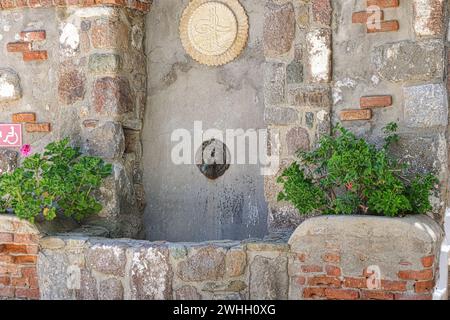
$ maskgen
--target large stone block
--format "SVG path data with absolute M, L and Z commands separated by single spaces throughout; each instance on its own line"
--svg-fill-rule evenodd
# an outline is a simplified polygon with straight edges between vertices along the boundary
M 281 6 L 270 2 L 266 7 L 266 10 L 264 20 L 264 52 L 267 57 L 276 57 L 287 53 L 291 50 L 295 34 L 295 13 L 292 3 L 287 3 Z
M 193 281 L 216 280 L 221 279 L 225 273 L 225 254 L 223 249 L 214 246 L 202 247 L 204 248 L 195 249 L 191 252 L 186 260 L 179 263 L 178 266 L 178 274 L 183 281 Z
M 131 290 L 131 299 L 136 300 L 157 300 L 172 299 L 172 281 L 173 275 L 169 259 L 169 250 L 167 247 L 159 246 L 148 246 L 140 248 L 132 248 L 128 250 L 131 257 L 130 266 L 130 274 L 129 274 Z
M 280 256 L 276 258 L 271 258 L 258 255 L 255 256 L 250 265 L 250 300 L 283 300 L 287 299 L 288 289 L 289 284 L 287 272 L 287 257 Z
M 282 125 L 293 124 L 299 121 L 299 117 L 298 112 L 294 109 L 286 107 L 275 107 L 273 108 L 266 108 L 264 112 L 264 119 L 267 124 L 276 125 Z
M 417 36 L 441 36 L 444 31 L 444 0 L 413 0 L 414 16 L 414 30 Z
M 288 92 L 288 101 L 290 105 L 301 107 L 312 107 L 329 108 L 332 106 L 331 91 L 330 87 L 316 86 L 298 86 L 300 87 L 291 88 Z
M 442 42 L 435 40 L 426 40 L 428 41 L 416 42 L 405 41 L 383 45 L 375 48 L 372 55 L 372 61 L 379 75 L 383 78 L 392 82 L 409 81 L 425 81 L 435 79 L 442 79 L 444 72 L 444 48 Z
M 448 122 L 448 100 L 446 87 L 442 84 L 428 84 L 424 85 L 414 86 L 404 88 L 404 95 L 405 103 L 404 108 L 405 122 L 408 127 L 428 128 L 438 126 L 447 126 Z
M 0 103 L 4 102 L 8 102 L 20 99 L 22 95 L 22 90 L 19 77 L 12 69 L 6 68 L 0 68 Z
M 96 80 L 94 85 L 93 96 L 93 102 L 95 111 L 102 115 L 117 116 L 132 111 L 134 106 L 131 88 L 128 79 L 121 77 L 106 77 Z
M 111 53 L 101 54 L 97 53 L 89 56 L 89 68 L 90 72 L 99 74 L 110 73 L 116 73 L 120 71 L 122 64 L 120 56 L 116 54 L 109 54 Z
M 86 80 L 83 74 L 77 70 L 65 70 L 60 73 L 59 77 L 58 92 L 60 101 L 65 104 L 69 105 L 83 99 L 86 91 L 85 86 L 85 82 Z
M 264 67 L 264 96 L 266 105 L 272 105 L 281 104 L 285 102 L 286 94 L 286 72 L 285 65 L 281 63 L 266 63 Z
M 328 83 L 331 79 L 331 31 L 327 29 L 314 29 L 306 34 L 306 39 L 307 43 L 309 76 L 312 82 L 318 83 L 323 82 Z

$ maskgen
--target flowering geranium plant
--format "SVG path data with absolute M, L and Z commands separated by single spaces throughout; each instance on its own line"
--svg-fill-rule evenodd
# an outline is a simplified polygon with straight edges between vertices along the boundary
M 399 138 L 396 132 L 397 126 L 394 122 L 385 127 L 385 143 L 380 149 L 363 139 L 359 139 L 351 132 L 339 125 L 333 130 L 333 134 L 322 138 L 317 149 L 310 152 L 298 152 L 299 160 L 291 164 L 277 180 L 283 186 L 283 190 L 278 197 L 278 201 L 287 201 L 291 203 L 303 214 L 318 212 L 326 214 L 368 214 L 392 216 L 399 216 L 407 214 L 422 214 L 432 209 L 429 198 L 438 187 L 438 180 L 432 173 L 410 177 L 406 175 L 407 166 L 403 164 L 392 156 L 389 151 L 391 146 L 397 142 Z
M 90 214 L 97 213 L 103 208 L 93 195 L 100 185 L 103 179 L 111 174 L 112 166 L 106 163 L 100 158 L 80 155 L 79 149 L 71 147 L 68 138 L 64 140 L 52 143 L 47 146 L 43 154 L 31 154 L 31 146 L 25 144 L 20 151 L 24 159 L 21 166 L 12 172 L 0 175 L 0 213 L 12 211 L 21 218 L 27 219 L 32 222 L 38 217 L 48 220 L 52 220 L 60 213 L 79 220 Z

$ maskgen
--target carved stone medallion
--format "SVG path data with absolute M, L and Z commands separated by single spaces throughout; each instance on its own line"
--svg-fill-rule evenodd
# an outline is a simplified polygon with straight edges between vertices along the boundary
M 241 5 L 238 0 L 192 0 L 184 11 L 181 19 L 180 28 L 180 34 L 182 43 L 185 49 L 191 57 L 200 63 L 212 66 L 217 66 L 225 64 L 233 60 L 240 55 L 247 42 L 248 36 L 248 18 L 243 7 Z

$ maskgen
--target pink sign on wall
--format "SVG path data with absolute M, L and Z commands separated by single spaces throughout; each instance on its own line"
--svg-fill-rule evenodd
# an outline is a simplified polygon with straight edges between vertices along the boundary
M 21 147 L 22 145 L 22 125 L 20 124 L 0 124 L 0 147 Z

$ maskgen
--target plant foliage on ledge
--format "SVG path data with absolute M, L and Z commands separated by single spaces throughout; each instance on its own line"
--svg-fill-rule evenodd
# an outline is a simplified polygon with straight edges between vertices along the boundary
M 79 150 L 70 146 L 67 138 L 61 141 L 50 143 L 45 149 L 44 154 L 35 154 L 24 159 L 22 166 L 11 172 L 0 175 L 0 213 L 12 212 L 19 217 L 34 222 L 37 217 L 43 218 L 49 221 L 54 219 L 58 213 L 80 220 L 86 216 L 101 211 L 102 206 L 95 198 L 93 194 L 99 187 L 103 179 L 109 176 L 112 171 L 112 166 L 98 157 L 82 156 Z
M 319 213 L 328 214 L 362 214 L 383 215 L 392 217 L 410 214 L 424 214 L 432 209 L 429 199 L 434 190 L 438 188 L 438 179 L 433 174 L 419 175 L 411 179 L 406 176 L 407 165 L 402 164 L 389 153 L 391 145 L 398 142 L 397 124 L 391 122 L 384 130 L 386 136 L 384 145 L 379 149 L 365 140 L 357 138 L 354 134 L 339 125 L 334 128 L 331 136 L 322 137 L 316 150 L 308 152 L 301 151 L 297 153 L 299 160 L 291 164 L 276 181 L 283 185 L 283 191 L 278 194 L 278 201 L 287 201 L 293 204 L 301 214 Z

